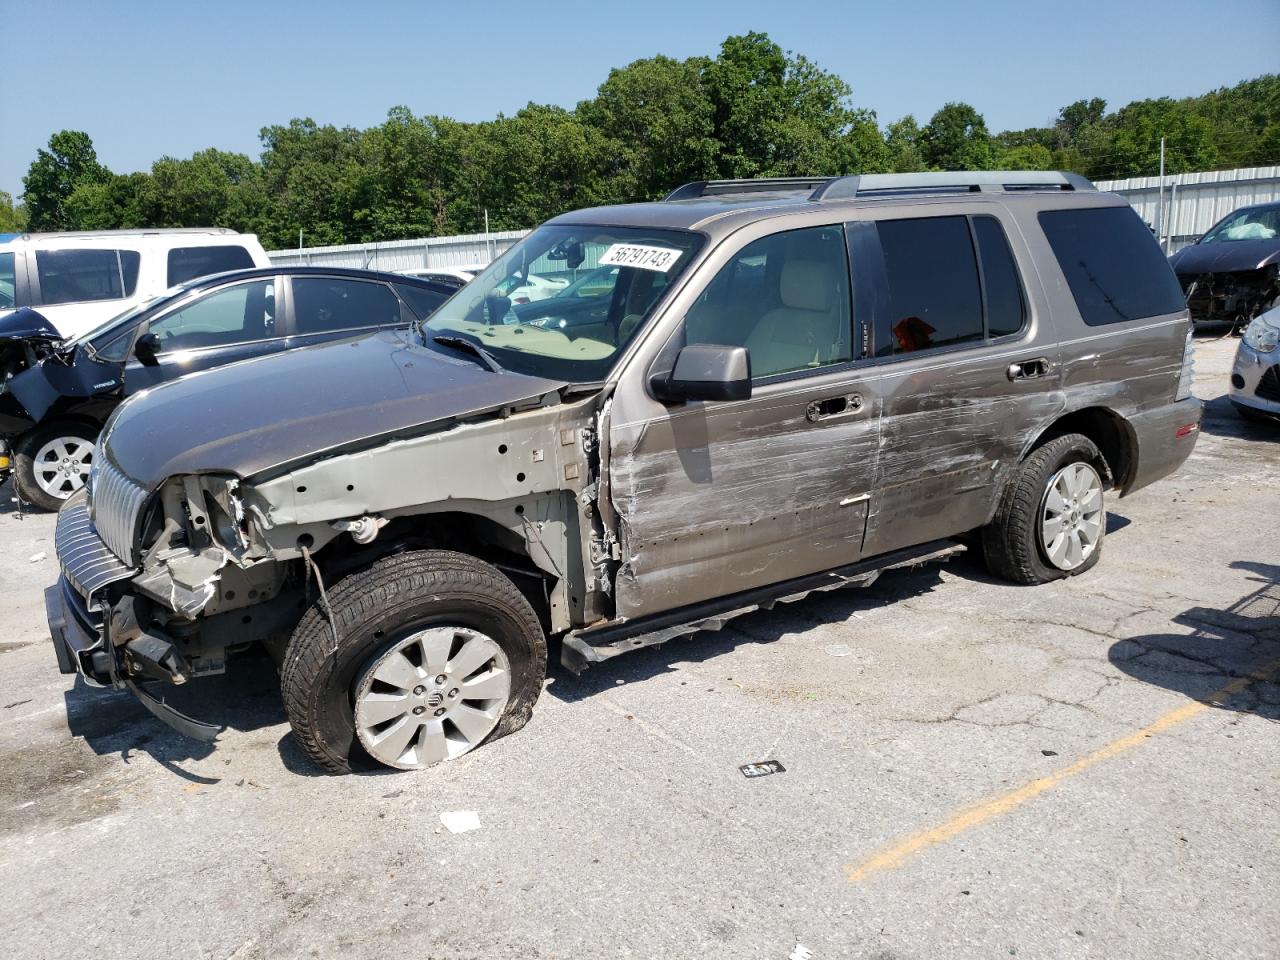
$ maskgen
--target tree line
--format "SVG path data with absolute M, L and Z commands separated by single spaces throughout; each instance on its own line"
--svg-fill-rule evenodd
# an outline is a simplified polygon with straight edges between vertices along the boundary
M 28 169 L 21 206 L 0 192 L 0 231 L 219 226 L 257 233 L 268 249 L 297 246 L 300 231 L 307 246 L 477 232 L 487 212 L 492 230 L 525 228 L 577 207 L 657 198 L 678 184 L 700 179 L 961 169 L 1070 169 L 1096 180 L 1157 174 L 1160 138 L 1165 137 L 1167 173 L 1280 163 L 1280 75 L 1267 75 L 1193 98 L 1136 100 L 1110 113 L 1098 97 L 1069 104 L 1046 126 L 991 134 L 980 112 L 967 103 L 946 103 L 922 126 L 910 115 L 881 128 L 873 110 L 855 105 L 848 83 L 803 56 L 784 50 L 763 33 L 727 37 L 715 57 L 651 57 L 611 71 L 594 96 L 571 109 L 532 103 L 512 115 L 474 124 L 393 107 L 384 123 L 362 130 L 301 119 L 262 128 L 260 158 L 209 148 L 184 159 L 163 156 L 146 172 L 115 174 L 100 163 L 87 133 L 65 130 L 53 135 Z

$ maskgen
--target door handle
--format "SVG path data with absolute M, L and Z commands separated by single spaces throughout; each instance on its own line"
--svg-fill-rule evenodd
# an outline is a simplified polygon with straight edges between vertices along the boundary
M 811 423 L 842 416 L 856 415 L 864 408 L 864 401 L 860 394 L 854 393 L 813 401 L 809 403 L 806 409 L 806 419 Z
M 1035 379 L 1043 377 L 1049 372 L 1050 366 L 1047 358 L 1042 357 L 1022 361 L 1011 364 L 1006 371 L 1008 379 L 1012 381 Z

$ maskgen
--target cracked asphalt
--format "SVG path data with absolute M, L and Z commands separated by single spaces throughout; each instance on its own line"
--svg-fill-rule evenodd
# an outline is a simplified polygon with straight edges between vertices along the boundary
M 739 619 L 720 632 L 637 652 L 575 678 L 556 667 L 526 730 L 429 773 L 319 777 L 292 744 L 269 662 L 247 660 L 231 675 L 182 690 L 189 713 L 230 725 L 213 749 L 181 739 L 125 695 L 92 692 L 58 674 L 44 626 L 41 589 L 55 578 L 51 516 L 18 517 L 7 505 L 0 520 L 0 936 L 9 958 L 215 957 L 644 958 L 1059 958 L 1276 957 L 1280 900 L 1280 430 L 1240 421 L 1223 396 L 1235 340 L 1200 338 L 1195 391 L 1210 403 L 1196 453 L 1179 475 L 1112 504 L 1103 562 L 1086 577 L 1028 589 L 992 581 L 973 557 L 887 574 L 870 589 L 829 593 Z M 481 828 L 457 836 L 440 827 L 442 811 L 476 811 Z M 738 765 L 776 758 L 786 771 L 747 780 Z

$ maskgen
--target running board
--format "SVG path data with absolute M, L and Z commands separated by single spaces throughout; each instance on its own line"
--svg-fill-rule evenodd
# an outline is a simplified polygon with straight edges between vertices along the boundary
M 881 555 L 873 559 L 751 590 L 632 621 L 613 622 L 568 633 L 562 639 L 561 664 L 576 675 L 594 663 L 601 663 L 626 652 L 657 645 L 701 631 L 718 631 L 730 620 L 747 613 L 802 599 L 812 593 L 844 588 L 870 586 L 883 571 L 945 560 L 967 548 L 957 541 L 939 540 Z

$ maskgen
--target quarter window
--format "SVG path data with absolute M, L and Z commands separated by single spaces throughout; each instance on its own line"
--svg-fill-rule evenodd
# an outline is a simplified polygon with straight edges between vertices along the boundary
M 137 285 L 140 257 L 139 252 L 131 250 L 72 249 L 68 250 L 37 250 L 35 255 L 41 303 L 45 305 L 118 299 L 133 295 Z
M 178 248 L 170 249 L 167 258 L 167 285 L 171 287 L 199 277 L 232 270 L 252 268 L 256 265 L 247 249 L 236 245 L 219 245 Z
M 274 283 L 269 279 L 220 289 L 175 312 L 150 322 L 148 332 L 159 336 L 159 352 L 206 348 L 267 339 L 274 335 Z
M 1096 326 L 1181 312 L 1187 307 L 1176 277 L 1150 231 L 1130 206 L 1043 211 L 1038 218 L 1086 325 Z
M 685 318 L 686 342 L 748 347 L 754 379 L 847 362 L 853 358 L 848 262 L 842 228 L 818 227 L 776 234 L 750 243 L 719 271 Z
M 400 301 L 387 285 L 380 283 L 334 278 L 294 277 L 293 282 L 293 297 L 296 331 L 302 335 L 397 324 L 402 323 Z

